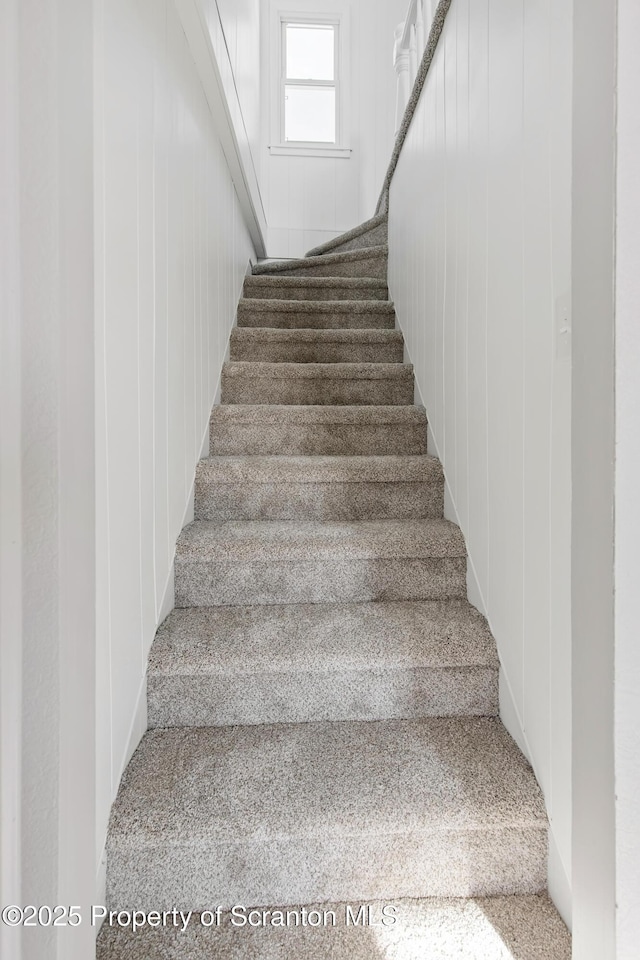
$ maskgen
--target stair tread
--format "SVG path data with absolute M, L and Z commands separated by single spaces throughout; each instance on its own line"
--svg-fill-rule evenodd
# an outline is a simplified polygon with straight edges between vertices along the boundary
M 303 342 L 324 344 L 328 343 L 365 344 L 404 344 L 403 334 L 398 330 L 377 329 L 299 328 L 245 327 L 237 327 L 232 330 L 231 337 L 231 343 L 247 341 L 262 343 L 280 343 Z
M 571 936 L 550 898 L 544 894 L 487 897 L 410 899 L 366 903 L 377 921 L 384 905 L 395 906 L 397 923 L 384 928 L 384 949 L 387 956 L 415 960 L 419 957 L 441 960 L 502 960 L 512 953 L 505 944 L 517 944 L 517 956 L 531 960 L 571 960 Z M 195 937 L 177 928 L 154 928 L 147 925 L 134 933 L 130 929 L 104 924 L 97 940 L 97 960 L 244 960 L 258 957 L 282 960 L 318 960 L 323 957 L 333 960 L 372 960 L 372 956 L 381 956 L 361 927 L 345 923 L 346 905 L 332 902 L 315 906 L 320 910 L 333 909 L 337 918 L 335 926 L 288 925 L 283 928 L 269 923 L 274 911 L 292 908 L 269 904 L 266 925 L 244 928 L 240 936 L 225 913 L 220 927 L 203 928 L 194 918 L 190 924 L 199 930 Z
M 411 483 L 440 482 L 443 477 L 442 465 L 437 458 L 427 455 L 401 456 L 397 455 L 353 456 L 290 456 L 282 455 L 260 456 L 215 456 L 202 459 L 197 466 L 198 479 L 219 483 L 285 483 L 374 482 L 387 483 L 394 482 Z
M 223 364 L 222 376 L 226 378 L 248 378 L 252 381 L 263 378 L 287 380 L 294 379 L 378 380 L 399 379 L 413 379 L 413 364 L 376 362 L 330 363 L 313 363 L 246 361 L 228 361 Z
M 184 676 L 279 674 L 297 671 L 319 674 L 352 669 L 377 670 L 476 667 L 499 668 L 496 646 L 485 619 L 465 600 L 345 604 L 298 604 L 265 606 L 176 608 L 163 623 L 153 644 L 149 666 L 149 677 L 177 674 Z
M 362 721 L 157 729 L 146 733 L 124 775 L 112 811 L 109 840 L 110 851 L 153 847 L 198 849 L 200 858 L 206 847 L 235 840 L 269 842 L 281 837 L 334 839 L 339 836 L 415 837 L 453 831 L 498 831 L 517 826 L 546 832 L 547 824 L 543 799 L 530 766 L 498 720 L 491 718 L 431 718 L 422 720 Z
M 238 312 L 268 313 L 274 312 L 287 313 L 340 313 L 351 314 L 370 313 L 395 314 L 394 302 L 387 300 L 299 300 L 268 298 L 260 299 L 240 298 L 238 305 Z
M 356 559 L 433 558 L 466 557 L 465 543 L 460 529 L 449 521 L 437 519 L 415 520 L 351 521 L 195 521 L 183 529 L 177 541 L 176 563 L 219 562 L 319 560 L 337 555 L 343 558 Z
M 370 259 L 382 259 L 388 257 L 388 244 L 384 244 L 338 253 L 285 260 L 262 261 L 253 266 L 253 275 L 277 274 L 291 270 L 309 267 L 328 266 Z
M 224 422 L 230 424 L 279 424 L 285 422 L 289 424 L 354 424 L 361 425 L 410 424 L 427 425 L 425 407 L 418 405 L 297 405 L 273 404 L 267 405 L 245 404 L 221 404 L 213 407 L 210 419 L 212 423 Z
M 246 286 L 267 287 L 278 285 L 296 287 L 346 288 L 367 289 L 387 289 L 387 281 L 378 278 L 356 277 L 301 277 L 291 276 L 275 277 L 257 274 L 246 277 L 245 282 Z

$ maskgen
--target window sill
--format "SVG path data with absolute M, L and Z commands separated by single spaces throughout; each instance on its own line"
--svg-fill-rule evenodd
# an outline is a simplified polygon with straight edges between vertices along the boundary
M 333 146 L 324 147 L 318 146 L 270 145 L 269 149 L 271 156 L 278 156 L 318 157 L 350 159 L 352 152 L 351 148 L 340 148 Z

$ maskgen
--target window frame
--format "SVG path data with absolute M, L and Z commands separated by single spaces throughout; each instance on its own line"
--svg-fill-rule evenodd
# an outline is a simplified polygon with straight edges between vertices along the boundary
M 343 10 L 324 12 L 307 9 L 303 10 L 279 9 L 274 11 L 273 37 L 277 44 L 277 62 L 272 75 L 274 83 L 273 90 L 276 101 L 273 106 L 271 143 L 268 149 L 272 155 L 347 158 L 351 157 L 351 150 L 346 143 L 347 118 L 346 59 L 348 36 L 348 17 Z M 335 108 L 336 112 L 335 141 L 301 141 L 285 140 L 285 87 L 287 83 L 294 86 L 327 87 L 335 89 Z M 286 79 L 286 24 L 332 26 L 334 30 L 334 79 L 330 81 Z
M 291 17 L 280 13 L 280 76 L 279 91 L 280 121 L 279 125 L 281 145 L 308 148 L 339 148 L 341 141 L 341 112 L 340 93 L 341 89 L 340 52 L 340 19 L 334 16 L 319 17 L 301 16 Z M 285 134 L 285 91 L 287 86 L 334 89 L 335 93 L 335 123 L 334 127 L 335 139 L 331 141 L 309 141 L 287 140 Z M 333 27 L 334 60 L 332 80 L 301 79 L 287 76 L 287 53 L 286 32 L 289 25 Z

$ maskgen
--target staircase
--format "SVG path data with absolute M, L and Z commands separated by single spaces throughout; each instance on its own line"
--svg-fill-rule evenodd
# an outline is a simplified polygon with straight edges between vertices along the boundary
M 498 719 L 498 659 L 486 621 L 466 600 L 466 551 L 460 529 L 443 518 L 443 475 L 439 462 L 427 454 L 425 411 L 414 403 L 413 367 L 403 361 L 403 341 L 386 288 L 387 253 L 376 217 L 372 227 L 298 261 L 261 263 L 247 279 L 222 376 L 222 402 L 210 415 L 210 456 L 197 466 L 194 521 L 178 540 L 175 567 L 176 607 L 157 632 L 148 671 L 148 731 L 125 772 L 111 818 L 108 845 L 108 905 L 116 909 L 204 911 L 235 904 L 275 906 L 396 902 L 399 921 L 383 935 L 403 937 L 402 911 L 409 917 L 416 957 L 460 957 L 507 958 L 509 938 L 542 960 L 569 958 L 568 934 L 546 896 L 547 823 L 542 797 L 530 767 Z M 327 938 L 325 956 L 374 958 L 390 955 L 351 928 L 279 932 L 205 929 L 196 934 L 146 928 L 137 935 L 105 926 L 98 942 L 101 960 L 122 958 L 316 957 L 313 934 Z M 475 954 L 487 916 L 501 935 L 494 946 Z

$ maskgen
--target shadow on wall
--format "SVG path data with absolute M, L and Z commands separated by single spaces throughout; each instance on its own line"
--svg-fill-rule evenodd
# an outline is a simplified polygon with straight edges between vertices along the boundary
M 570 960 L 571 951 L 569 934 L 547 896 L 525 897 L 509 896 L 488 898 L 410 901 L 394 901 L 396 923 L 383 924 L 382 902 L 362 907 L 360 903 L 348 905 L 325 904 L 318 907 L 286 908 L 254 911 L 250 926 L 248 909 L 242 914 L 247 922 L 242 926 L 233 926 L 229 912 L 222 912 L 220 927 L 203 927 L 199 915 L 193 915 L 185 931 L 142 928 L 136 933 L 104 925 L 99 938 L 98 960 L 254 960 L 280 960 L 295 956 L 310 958 L 331 956 L 335 960 L 491 960 Z M 270 925 L 280 921 L 287 926 Z

